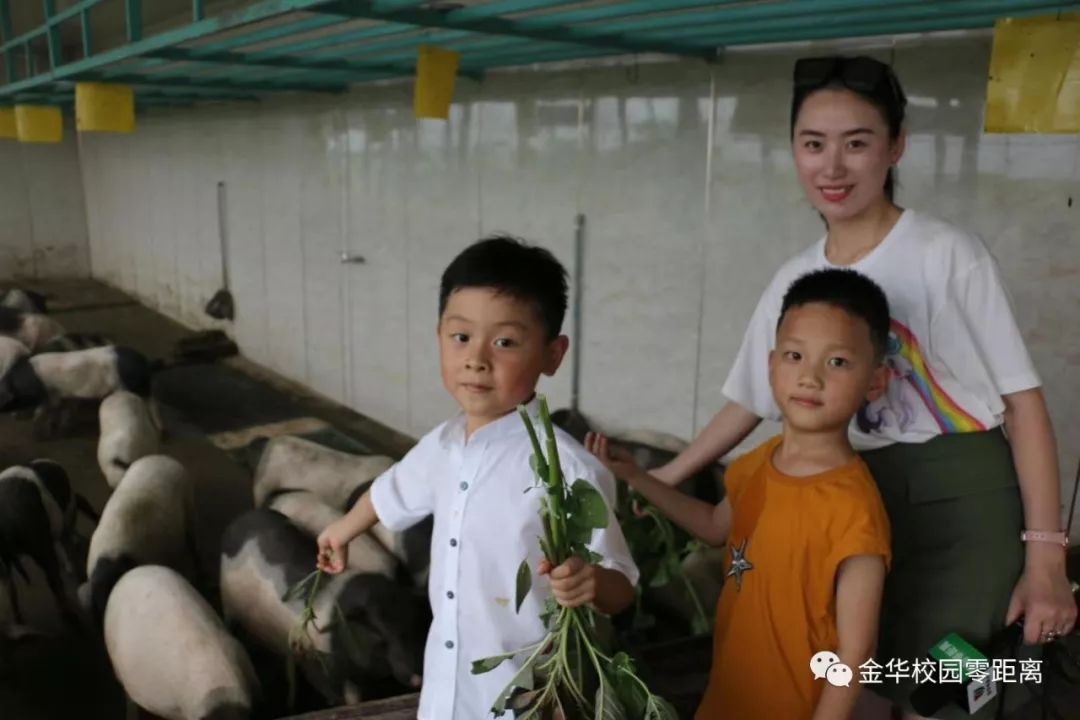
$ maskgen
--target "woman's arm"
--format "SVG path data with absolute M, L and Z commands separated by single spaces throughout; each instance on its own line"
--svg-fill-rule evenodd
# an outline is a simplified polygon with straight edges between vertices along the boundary
M 813 720 L 848 720 L 862 689 L 859 682 L 860 668 L 874 653 L 877 639 L 881 600 L 886 572 L 884 558 L 876 555 L 858 555 L 846 558 L 838 567 L 836 585 L 836 616 L 838 640 L 837 657 L 851 670 L 852 678 L 848 686 L 835 686 L 826 682 L 813 715 Z M 825 651 L 831 648 L 818 648 Z
M 726 454 L 754 430 L 761 421 L 760 417 L 735 402 L 729 401 L 720 410 L 703 430 L 679 455 L 663 466 L 652 471 L 652 475 L 663 483 L 673 487 L 678 485 L 709 464 Z
M 1060 494 L 1056 444 L 1042 389 L 1034 388 L 1002 396 L 1006 406 L 1005 424 L 1019 480 L 1026 530 L 1061 531 Z M 1051 631 L 1064 635 L 1072 630 L 1076 619 L 1076 607 L 1065 571 L 1065 548 L 1051 543 L 1034 541 L 1026 543 L 1024 571 L 1011 599 L 1006 622 L 1011 623 L 1021 615 L 1025 617 L 1024 641 L 1028 644 L 1043 642 L 1046 633 Z

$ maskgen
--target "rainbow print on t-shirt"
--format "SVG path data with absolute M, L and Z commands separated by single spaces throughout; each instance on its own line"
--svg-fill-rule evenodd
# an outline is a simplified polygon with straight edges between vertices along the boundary
M 899 375 L 913 386 L 943 433 L 962 433 L 983 431 L 987 428 L 952 399 L 936 381 L 923 356 L 917 337 L 906 326 L 892 318 L 891 323 L 891 333 L 895 338 L 897 346 L 890 342 L 889 353 L 890 360 L 897 355 L 905 360 L 908 367 Z

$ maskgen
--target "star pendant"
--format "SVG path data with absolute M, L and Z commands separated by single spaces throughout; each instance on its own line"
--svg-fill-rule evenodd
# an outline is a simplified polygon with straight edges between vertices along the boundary
M 753 565 L 746 559 L 746 547 L 749 539 L 744 539 L 740 547 L 730 546 L 732 559 L 730 568 L 726 576 L 735 578 L 737 591 L 741 589 L 742 574 L 753 569 Z

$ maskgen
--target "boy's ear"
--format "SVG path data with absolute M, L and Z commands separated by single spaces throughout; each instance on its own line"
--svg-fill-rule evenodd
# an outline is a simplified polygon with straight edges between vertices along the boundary
M 872 375 L 866 397 L 868 402 L 872 402 L 883 396 L 886 391 L 891 373 L 889 368 L 883 363 L 875 368 Z
M 569 347 L 569 339 L 566 335 L 561 335 L 548 343 L 545 351 L 546 355 L 545 361 L 542 370 L 543 374 L 551 376 L 557 371 Z

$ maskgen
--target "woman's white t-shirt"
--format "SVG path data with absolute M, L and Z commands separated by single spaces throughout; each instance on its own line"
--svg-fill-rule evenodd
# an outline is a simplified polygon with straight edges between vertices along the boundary
M 898 442 L 921 443 L 940 434 L 981 431 L 1003 423 L 1004 395 L 1040 386 L 1040 382 L 1018 328 L 994 258 L 978 237 L 938 219 L 907 209 L 877 248 L 849 268 L 868 276 L 883 288 L 890 304 L 891 326 L 886 361 L 892 373 L 886 395 L 863 408 L 852 421 L 850 436 L 855 449 L 870 449 Z M 769 385 L 767 356 L 773 347 L 783 297 L 793 280 L 812 270 L 836 267 L 826 259 L 824 238 L 782 265 L 759 300 L 738 355 L 723 388 L 724 395 L 765 419 L 781 419 Z

